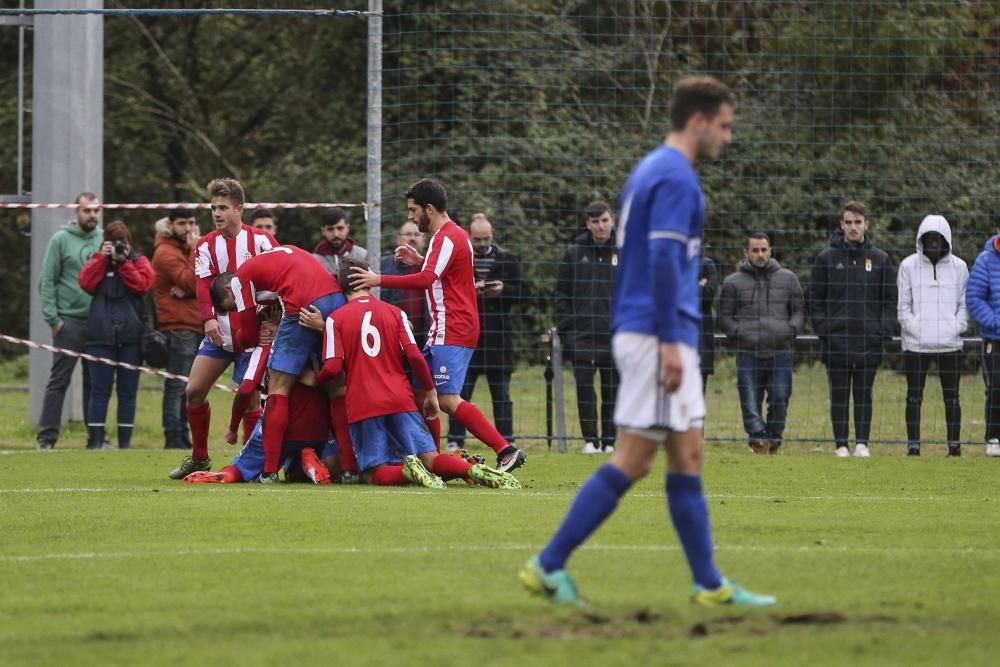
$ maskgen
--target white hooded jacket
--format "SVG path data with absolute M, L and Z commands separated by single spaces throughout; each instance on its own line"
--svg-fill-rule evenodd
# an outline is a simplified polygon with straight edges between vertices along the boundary
M 917 233 L 916 252 L 903 260 L 897 273 L 898 299 L 898 320 L 901 326 L 902 350 L 927 353 L 956 351 L 962 348 L 961 334 L 967 329 L 969 321 L 965 298 L 969 274 L 967 263 L 952 253 L 952 236 L 949 222 L 941 215 L 929 215 L 922 220 Z M 927 232 L 939 232 L 948 243 L 948 250 L 935 265 L 924 254 L 921 239 Z

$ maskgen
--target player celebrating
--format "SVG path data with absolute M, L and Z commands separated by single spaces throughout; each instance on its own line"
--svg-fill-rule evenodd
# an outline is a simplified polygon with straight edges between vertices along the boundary
M 505 439 L 473 403 L 464 401 L 460 395 L 467 369 L 479 337 L 478 305 L 473 265 L 472 246 L 468 234 L 450 219 L 446 211 L 447 199 L 443 185 L 431 179 L 421 179 L 406 192 L 409 222 L 415 222 L 422 233 L 433 232 L 426 258 L 422 258 L 413 247 L 406 245 L 396 248 L 396 260 L 414 266 L 423 262 L 423 270 L 407 275 L 380 276 L 369 270 L 356 269 L 350 280 L 353 288 L 364 290 L 380 285 L 386 289 L 425 289 L 431 321 L 424 353 L 428 365 L 435 370 L 434 378 L 441 408 L 497 453 L 497 469 L 508 473 L 526 462 L 525 454 Z M 440 419 L 434 418 L 426 422 L 437 447 L 440 440 Z
M 398 485 L 408 481 L 431 488 L 444 488 L 443 478 L 463 478 L 484 486 L 513 489 L 522 488 L 511 474 L 448 455 L 439 455 L 415 402 L 412 389 L 401 362 L 404 353 L 424 391 L 422 402 L 425 417 L 437 417 L 438 397 L 430 371 L 416 343 L 405 313 L 398 308 L 372 297 L 367 290 L 348 287 L 349 303 L 326 319 L 323 352 L 325 362 L 320 375 L 321 381 L 346 372 L 347 414 L 358 465 L 365 480 L 373 484 Z M 355 269 L 369 270 L 367 263 L 349 259 L 341 259 L 340 276 L 344 285 Z M 403 466 L 390 464 L 404 460 Z
M 324 317 L 345 302 L 340 286 L 312 254 L 294 246 L 280 246 L 250 259 L 233 273 L 222 273 L 212 282 L 211 295 L 215 308 L 222 312 L 238 311 L 236 339 L 242 346 L 251 347 L 257 345 L 259 334 L 257 305 L 277 299 L 281 305 L 282 314 L 267 363 L 269 386 L 267 405 L 263 421 L 263 443 L 266 461 L 259 481 L 266 483 L 276 482 L 281 449 L 288 423 L 288 396 L 297 379 L 305 368 L 311 353 L 318 352 L 322 338 L 320 333 L 299 324 L 299 312 L 312 305 Z M 349 443 L 340 442 L 341 447 L 349 447 Z
M 195 273 L 197 277 L 196 294 L 204 326 L 205 335 L 191 369 L 186 390 L 186 409 L 192 437 L 192 452 L 168 477 L 182 479 L 192 472 L 209 470 L 212 464 L 208 454 L 208 438 L 212 408 L 207 399 L 209 391 L 230 363 L 234 363 L 233 381 L 241 382 L 250 354 L 233 345 L 232 326 L 229 314 L 214 312 L 209 294 L 212 279 L 222 272 L 235 270 L 250 258 L 278 245 L 271 235 L 244 224 L 241 217 L 244 205 L 244 189 L 237 180 L 229 178 L 211 180 L 208 186 L 215 229 L 201 238 L 196 247 Z M 251 431 L 259 415 L 259 396 L 255 396 L 248 402 L 251 408 L 244 420 L 245 434 Z
M 556 603 L 584 604 L 564 566 L 571 554 L 612 514 L 619 500 L 634 483 L 648 473 L 662 444 L 667 454 L 666 492 L 670 514 L 694 579 L 693 602 L 708 606 L 727 604 L 761 606 L 775 604 L 775 597 L 754 594 L 721 576 L 715 565 L 707 505 L 702 489 L 704 403 L 698 357 L 700 310 L 698 281 L 704 220 L 704 199 L 693 163 L 700 158 L 713 159 L 731 141 L 735 102 L 730 89 L 712 77 L 694 77 L 681 80 L 675 89 L 671 106 L 671 130 L 665 143 L 642 159 L 625 184 L 617 241 L 621 256 L 613 310 L 613 352 L 621 379 L 615 415 L 619 444 L 609 463 L 600 468 L 581 488 L 562 524 L 546 547 L 526 564 L 519 577 L 528 588 Z

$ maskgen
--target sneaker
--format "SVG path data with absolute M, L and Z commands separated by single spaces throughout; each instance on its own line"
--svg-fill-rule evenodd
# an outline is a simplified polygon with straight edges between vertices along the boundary
M 36 443 L 36 450 L 53 450 L 55 447 L 55 443 L 41 442 Z
M 587 454 L 597 454 L 602 453 L 602 449 L 595 444 L 595 443 L 590 441 L 586 441 L 580 453 Z
M 1000 440 L 994 438 L 989 440 L 986 445 L 986 455 L 991 457 L 995 457 L 1000 456 Z
M 764 440 L 757 440 L 749 442 L 749 445 L 752 450 L 754 454 L 768 454 L 770 447 L 770 441 Z
M 526 455 L 514 445 L 508 445 L 508 447 L 501 451 L 498 455 L 496 469 L 501 472 L 510 472 L 526 463 Z
M 471 455 L 468 450 L 463 448 L 460 448 L 450 453 L 450 454 L 473 465 L 478 464 L 485 464 L 485 458 L 481 455 Z
M 420 460 L 416 455 L 409 455 L 404 460 L 402 472 L 404 477 L 412 483 L 425 488 L 440 489 L 446 488 L 445 482 L 439 477 L 428 471 Z
M 850 458 L 850 449 L 845 445 L 843 446 L 838 446 L 835 451 L 835 455 L 839 458 Z
M 913 456 L 920 457 L 920 449 L 919 445 L 908 445 L 907 450 L 907 456 Z
M 864 443 L 857 443 L 854 452 L 854 456 L 864 458 L 870 457 L 870 452 L 868 446 Z
M 782 442 L 778 441 L 769 441 L 769 444 L 767 453 L 770 455 L 775 455 L 779 454 L 781 450 Z
M 569 574 L 562 569 L 547 573 L 541 567 L 537 555 L 527 561 L 519 573 L 519 579 L 531 593 L 545 597 L 554 604 L 562 604 L 586 607 L 587 603 L 579 596 L 575 583 Z
M 330 484 L 330 473 L 326 466 L 319 460 L 314 449 L 310 448 L 304 448 L 301 453 L 301 468 L 306 475 L 314 484 L 321 485 L 325 485 Z
M 267 473 L 261 472 L 259 476 L 252 481 L 252 483 L 267 484 L 276 484 L 280 483 L 280 481 L 277 472 Z
M 355 484 L 359 483 L 360 479 L 358 473 L 351 471 L 343 471 L 341 475 L 340 482 L 342 484 Z
M 765 607 L 776 604 L 776 598 L 772 596 L 753 593 L 745 589 L 737 583 L 723 577 L 721 586 L 713 590 L 707 589 L 699 585 L 695 585 L 691 598 L 692 603 L 710 607 L 725 605 Z
M 509 473 L 499 471 L 481 464 L 475 464 L 469 470 L 468 475 L 476 484 L 492 488 L 509 489 L 522 489 L 521 485 L 517 479 Z
M 193 472 L 204 471 L 210 470 L 211 466 L 211 458 L 209 457 L 203 460 L 194 460 L 191 456 L 187 456 L 178 467 L 168 474 L 169 478 L 174 479 L 182 479 Z
M 948 452 L 947 457 L 961 457 L 961 449 L 960 445 L 948 445 Z
M 613 454 L 616 448 L 612 445 L 607 445 L 603 446 L 602 451 L 605 454 Z
M 446 451 L 449 453 L 453 453 L 462 449 L 462 445 L 457 441 L 448 441 L 446 445 Z
M 188 484 L 203 483 L 223 483 L 223 475 L 219 473 L 215 473 L 208 471 L 196 471 L 184 477 L 183 482 Z

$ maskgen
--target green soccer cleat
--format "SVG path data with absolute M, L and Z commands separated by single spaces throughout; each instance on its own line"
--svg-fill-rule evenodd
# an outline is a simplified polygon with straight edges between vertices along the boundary
M 203 460 L 194 460 L 191 456 L 187 456 L 178 467 L 169 473 L 169 478 L 174 479 L 182 479 L 194 472 L 210 471 L 211 467 L 211 458 L 209 457 Z
M 522 489 L 521 484 L 514 476 L 509 473 L 499 471 L 481 464 L 475 464 L 470 469 L 468 475 L 476 484 L 492 488 L 509 489 Z
M 446 488 L 445 482 L 439 477 L 428 471 L 416 455 L 410 455 L 405 458 L 402 470 L 403 476 L 412 483 L 425 488 L 440 489 Z
M 519 579 L 531 593 L 545 597 L 554 604 L 567 605 L 586 607 L 587 603 L 579 595 L 575 583 L 569 574 L 563 569 L 547 573 L 542 569 L 537 554 L 527 561 L 519 573 Z
M 745 589 L 737 583 L 723 578 L 721 587 L 713 590 L 707 589 L 699 585 L 695 585 L 691 598 L 693 603 L 708 607 L 713 607 L 725 605 L 762 607 L 775 605 L 777 599 L 773 596 L 757 594 Z

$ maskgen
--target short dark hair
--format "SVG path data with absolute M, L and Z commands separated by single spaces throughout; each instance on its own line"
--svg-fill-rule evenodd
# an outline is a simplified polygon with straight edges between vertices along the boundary
M 97 195 L 92 192 L 88 191 L 81 192 L 76 198 L 75 201 L 76 204 L 80 204 L 81 200 L 85 199 L 89 201 L 98 199 Z
M 333 226 L 338 224 L 341 220 L 345 220 L 348 224 L 346 211 L 339 207 L 332 207 L 326 209 L 321 213 L 320 224 L 321 227 Z
M 168 211 L 168 219 L 172 222 L 178 219 L 196 218 L 196 213 L 194 210 L 185 208 L 175 208 Z
M 850 200 L 844 204 L 841 214 L 841 219 L 843 219 L 843 213 L 850 212 L 858 214 L 867 219 L 866 208 L 865 204 L 856 200 Z
M 447 197 L 445 189 L 441 183 L 433 179 L 424 178 L 411 185 L 405 194 L 405 198 L 410 199 L 412 198 L 416 204 L 424 207 L 430 205 L 434 206 L 440 213 L 446 211 L 447 205 Z
M 599 218 L 605 213 L 611 213 L 611 207 L 605 200 L 596 200 L 587 205 L 585 212 L 588 219 Z
M 701 113 L 710 120 L 718 113 L 720 107 L 725 104 L 735 107 L 735 96 L 727 86 L 714 77 L 708 76 L 683 77 L 675 86 L 670 108 L 671 126 L 672 131 L 683 131 L 691 117 L 697 113 Z
M 127 243 L 130 247 L 134 245 L 128 229 L 122 220 L 115 220 L 108 223 L 104 226 L 104 239 L 108 241 L 121 241 Z
M 212 280 L 209 291 L 212 303 L 215 308 L 220 311 L 224 311 L 223 302 L 226 296 L 225 287 L 230 284 L 234 276 L 234 272 L 225 272 L 218 275 Z
M 756 240 L 763 240 L 767 241 L 769 248 L 772 244 L 769 235 L 764 232 L 760 231 L 751 231 L 746 233 L 743 246 L 745 250 L 749 247 L 749 242 L 751 239 Z
M 364 270 L 370 270 L 369 264 L 361 260 L 346 257 L 341 259 L 338 272 L 338 280 L 345 294 L 357 291 L 351 288 L 350 279 L 353 273 L 352 269 L 358 267 Z
M 251 221 L 250 223 L 252 227 L 254 221 L 261 218 L 269 218 L 277 222 L 277 217 L 275 213 L 270 209 L 266 208 L 256 208 L 251 215 L 250 219 Z

